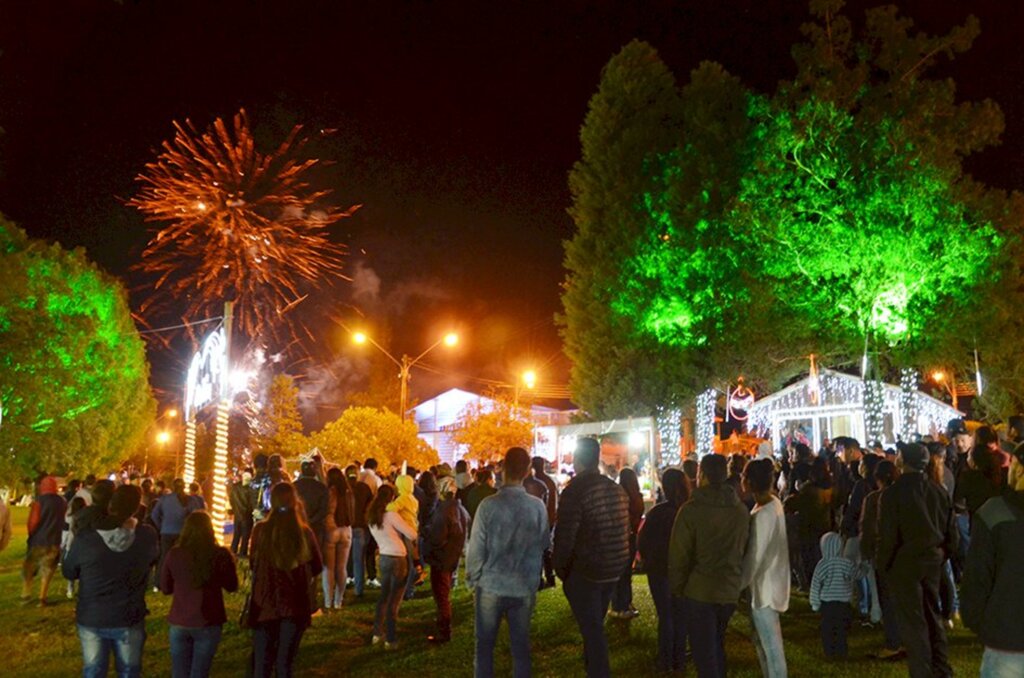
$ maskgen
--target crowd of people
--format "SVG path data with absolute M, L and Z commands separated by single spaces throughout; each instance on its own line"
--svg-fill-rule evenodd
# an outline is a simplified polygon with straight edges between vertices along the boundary
M 59 566 L 74 598 L 85 676 L 104 676 L 113 654 L 118 676 L 141 676 L 147 592 L 152 588 L 173 598 L 168 618 L 173 676 L 208 676 L 227 620 L 223 592 L 246 591 L 239 625 L 251 630 L 250 675 L 289 677 L 303 637 L 314 616 L 339 610 L 379 588 L 370 643 L 391 651 L 399 645 L 402 606 L 427 579 L 436 608 L 436 628 L 427 641 L 446 644 L 453 635 L 451 593 L 462 570 L 474 602 L 475 676 L 493 676 L 496 643 L 503 619 L 508 628 L 514 676 L 532 676 L 530 624 L 539 591 L 560 582 L 582 639 L 585 675 L 611 675 L 605 618 L 631 620 L 640 614 L 632 604 L 634 571 L 644 571 L 657 615 L 657 647 L 652 649 L 652 671 L 681 671 L 691 662 L 700 678 L 727 676 L 726 628 L 741 603 L 750 612 L 755 650 L 765 677 L 788 675 L 781 620 L 798 588 L 820 616 L 821 655 L 830 660 L 847 656 L 849 631 L 855 622 L 885 629 L 879 660 L 904 659 L 911 676 L 951 676 L 945 633 L 961 619 L 985 644 L 982 676 L 1024 676 L 1024 584 L 1024 420 L 1014 418 L 1003 440 L 987 425 L 970 432 L 962 420 L 951 422 L 946 438 L 866 449 L 850 437 L 828 442 L 818 451 L 793 443 L 778 457 L 709 454 L 661 471 L 654 505 L 646 505 L 635 469 L 604 467 L 597 439 L 581 439 L 574 454 L 572 478 L 562 486 L 543 460 L 520 448 L 509 449 L 500 461 L 471 471 L 465 460 L 424 470 L 396 469 L 382 478 L 376 460 L 330 468 L 318 455 L 304 461 L 295 479 L 279 456 L 257 455 L 229 488 L 233 525 L 229 549 L 220 545 L 199 484 L 174 480 L 169 488 L 148 479 L 70 481 L 63 495 L 51 475 L 39 479 L 29 515 L 23 598 L 46 605 L 50 583 Z M 0 510 L 0 550 L 11 538 L 7 506 Z

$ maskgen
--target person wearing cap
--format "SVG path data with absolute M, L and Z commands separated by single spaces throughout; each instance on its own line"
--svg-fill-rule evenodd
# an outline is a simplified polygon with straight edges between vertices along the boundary
M 1024 442 L 1015 448 L 1011 462 L 1009 491 L 988 501 L 976 512 L 972 525 L 972 538 L 962 582 L 961 607 L 963 620 L 979 637 L 985 647 L 980 673 L 983 677 L 1024 676 L 1024 617 L 1020 612 L 1024 605 L 1024 548 L 1020 548 L 1024 540 Z
M 445 643 L 451 640 L 452 612 L 450 597 L 454 573 L 457 569 L 465 545 L 468 532 L 469 514 L 456 498 L 457 482 L 453 475 L 442 476 L 438 484 L 439 503 L 425 526 L 423 555 L 430 568 L 430 579 L 431 589 L 437 609 L 437 633 L 428 637 L 428 643 Z
M 928 450 L 921 444 L 913 443 L 903 446 L 899 459 L 903 472 L 899 479 L 881 495 L 877 563 L 889 585 L 907 658 L 910 677 L 952 676 L 952 670 L 948 661 L 946 632 L 940 609 L 939 589 L 944 561 L 956 552 L 957 536 L 951 502 L 945 490 L 930 480 L 925 473 L 930 457 Z

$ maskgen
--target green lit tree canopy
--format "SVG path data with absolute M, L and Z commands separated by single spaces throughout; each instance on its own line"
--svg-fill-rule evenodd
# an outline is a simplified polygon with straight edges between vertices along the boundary
M 680 91 L 650 46 L 633 42 L 608 63 L 581 132 L 583 156 L 570 177 L 577 234 L 566 245 L 567 279 L 563 296 L 566 351 L 574 362 L 573 385 L 578 402 L 594 416 L 633 414 L 680 402 L 712 383 L 724 383 L 742 373 L 763 384 L 779 381 L 802 364 L 791 359 L 811 352 L 829 355 L 832 364 L 858 360 L 867 342 L 894 361 L 913 362 L 942 351 L 963 351 L 964 326 L 944 320 L 954 313 L 966 323 L 995 291 L 996 267 L 1021 227 L 1003 194 L 975 182 L 962 168 L 965 157 L 997 142 L 1004 123 L 993 102 L 956 102 L 954 82 L 926 77 L 934 63 L 968 49 L 979 30 L 973 18 L 942 37 L 913 33 L 913 23 L 889 7 L 867 11 L 862 35 L 856 36 L 839 0 L 813 0 L 810 8 L 815 21 L 802 27 L 807 40 L 793 48 L 796 75 L 769 94 L 753 92 L 716 64 L 703 63 Z
M 0 482 L 29 477 L 40 471 L 65 473 L 106 472 L 128 456 L 141 441 L 155 413 L 155 402 L 150 393 L 145 349 L 132 320 L 122 285 L 89 261 L 81 250 L 68 251 L 55 244 L 29 239 L 21 229 L 0 218 L 0 363 L 0 405 L 3 416 L 0 426 Z

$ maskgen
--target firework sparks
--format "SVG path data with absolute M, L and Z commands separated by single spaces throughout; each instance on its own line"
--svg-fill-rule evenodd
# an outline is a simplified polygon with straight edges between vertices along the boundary
M 300 136 L 301 126 L 296 126 L 276 151 L 262 154 L 256 147 L 244 109 L 229 124 L 219 118 L 202 134 L 188 121 L 175 124 L 175 138 L 162 144 L 162 151 L 137 179 L 143 188 L 127 203 L 145 213 L 146 220 L 165 223 L 144 249 L 140 269 L 154 276 L 157 294 L 143 306 L 143 314 L 167 295 L 186 302 L 183 316 L 193 319 L 216 314 L 224 300 L 234 299 L 236 328 L 252 337 L 281 330 L 281 317 L 305 299 L 305 290 L 342 277 L 344 246 L 328 240 L 328 226 L 353 213 L 360 205 L 343 210 L 322 204 L 329 191 L 312 189 L 308 176 L 319 160 L 299 157 L 308 139 Z

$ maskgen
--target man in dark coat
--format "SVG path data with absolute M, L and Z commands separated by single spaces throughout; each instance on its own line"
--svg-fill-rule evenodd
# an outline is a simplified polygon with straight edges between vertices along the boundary
M 554 531 L 557 517 L 558 495 L 558 488 L 555 481 L 545 470 L 546 462 L 543 457 L 537 456 L 532 458 L 533 477 L 543 483 L 547 489 L 545 500 L 549 525 Z M 552 550 L 547 548 L 544 555 L 544 587 L 555 587 L 555 575 L 552 560 Z
M 575 476 L 562 493 L 558 527 L 554 532 L 553 562 L 555 570 L 564 585 L 564 591 L 583 637 L 587 677 L 601 677 L 610 675 L 607 640 L 604 631 L 604 620 L 614 589 L 630 558 L 630 528 L 629 501 L 625 491 L 615 482 L 599 473 L 600 443 L 591 437 L 579 440 L 574 456 Z
M 317 478 L 317 468 L 315 462 L 308 460 L 301 463 L 301 477 L 295 481 L 294 485 L 304 505 L 309 526 L 316 537 L 319 548 L 323 551 L 325 541 L 326 521 L 329 505 L 329 492 L 325 484 Z
M 911 678 L 952 676 L 947 654 L 947 641 L 944 622 L 940 609 L 939 588 L 944 561 L 956 552 L 956 534 L 951 500 L 944 489 L 930 480 L 924 473 L 930 457 L 928 450 L 916 442 L 903 447 L 900 456 L 904 474 L 881 495 L 879 513 L 879 536 L 877 564 L 886 579 L 896 608 L 898 624 L 907 655 Z

